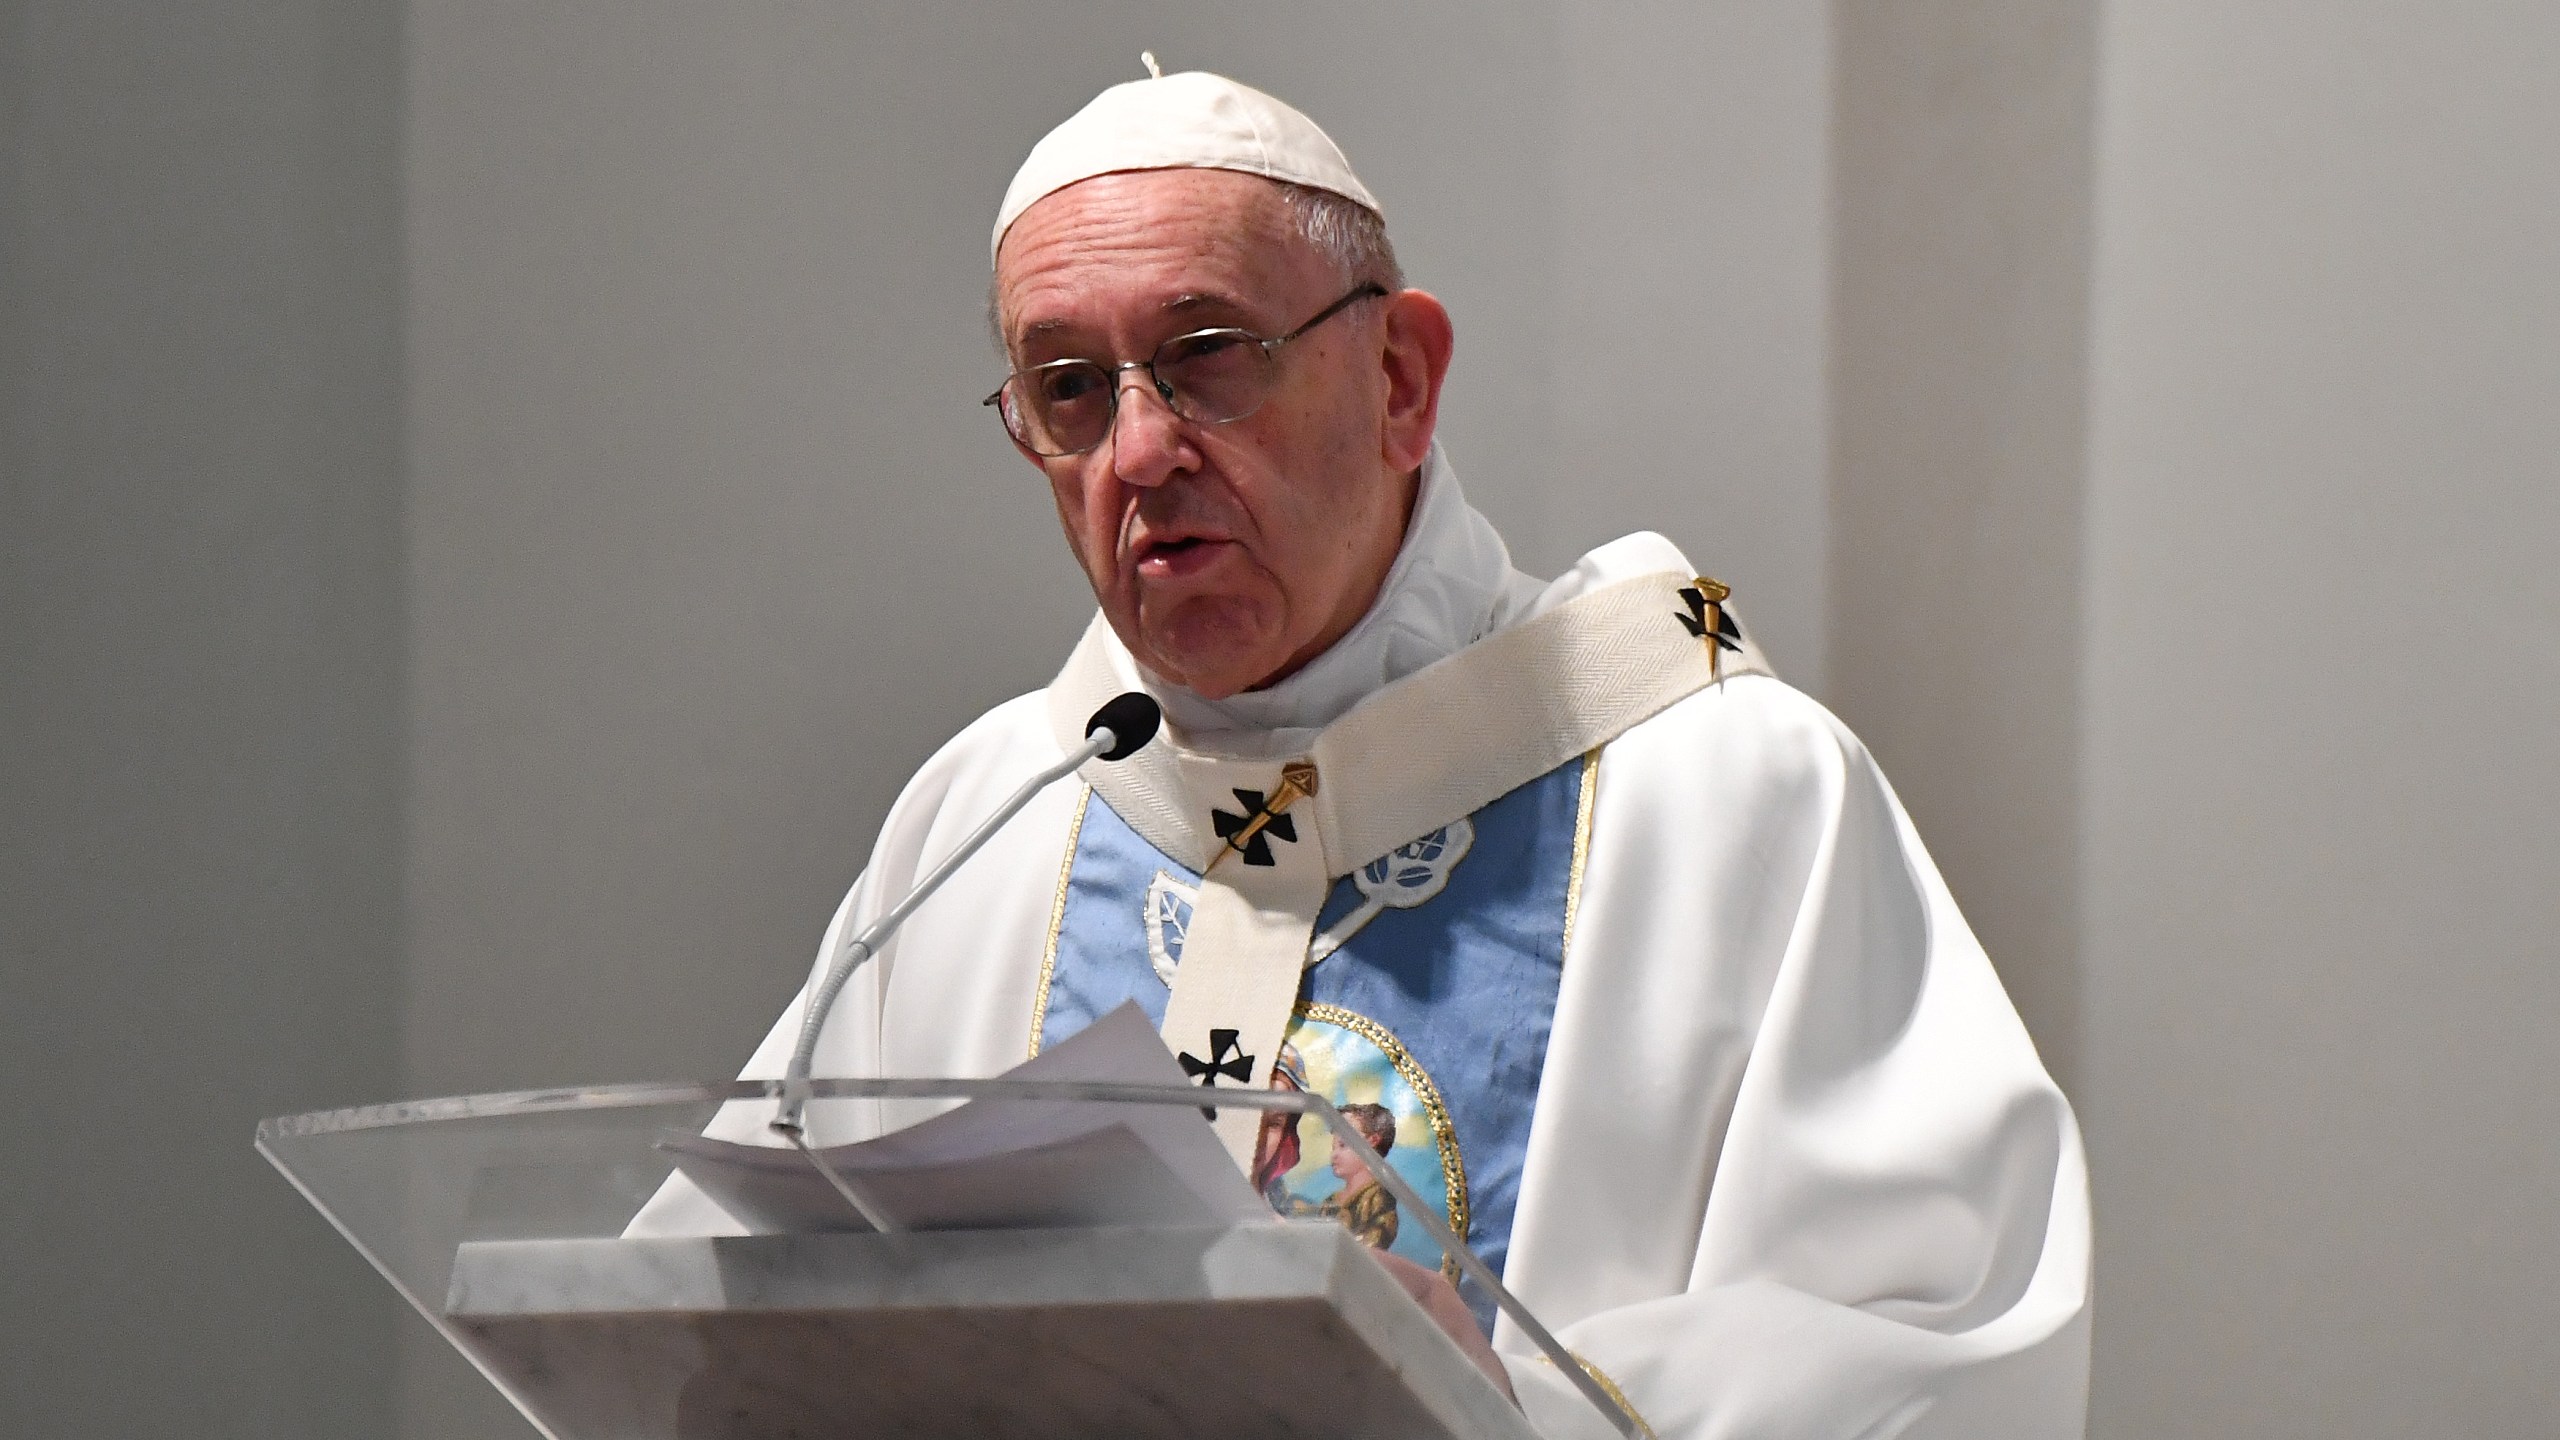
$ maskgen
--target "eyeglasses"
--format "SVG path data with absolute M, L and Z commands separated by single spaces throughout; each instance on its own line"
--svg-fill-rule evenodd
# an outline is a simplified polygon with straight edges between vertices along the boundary
M 1064 359 L 1016 371 L 981 403 L 997 408 L 1008 432 L 1021 445 L 1042 457 L 1059 457 L 1092 451 L 1112 433 L 1124 372 L 1144 369 L 1155 394 L 1180 418 L 1199 424 L 1222 424 L 1248 417 L 1266 404 L 1276 384 L 1276 351 L 1362 300 L 1387 296 L 1384 286 L 1371 281 L 1356 288 L 1286 335 L 1267 339 L 1240 328 L 1224 327 L 1195 331 L 1166 340 L 1148 360 L 1114 366 L 1087 359 Z

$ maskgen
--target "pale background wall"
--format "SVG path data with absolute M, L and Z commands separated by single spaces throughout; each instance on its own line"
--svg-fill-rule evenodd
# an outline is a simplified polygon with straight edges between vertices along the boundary
M 258 1117 L 397 1090 L 400 963 L 401 622 L 397 5 L 346 0 L 26 3 L 0 2 L 0 1321 L 0 1433 L 23 1437 L 386 1436 L 394 1315 L 379 1281 L 249 1149 Z
M 524 1435 L 246 1151 L 254 1115 L 417 1092 L 724 1071 L 772 1015 L 904 772 L 984 703 L 1042 682 L 1085 610 L 1032 482 L 975 403 L 996 372 L 982 329 L 985 220 L 1019 151 L 1146 47 L 1264 84 L 1320 117 L 1387 201 L 1408 265 L 1460 318 L 1446 432 L 1470 491 L 1538 571 L 1639 524 L 1664 530 L 1737 588 L 1784 670 L 1842 710 L 1883 757 L 2088 1121 L 2100 1193 L 2098 1435 L 2548 1433 L 2560 1190 L 2551 1081 L 2560 773 L 2537 744 L 2560 722 L 2555 464 L 2560 29 L 2539 3 L 2196 6 L 1983 0 L 1569 4 L 914 6 L 232 1 L 173 9 L 0 2 L 0 524 L 7 859 L 0 894 L 13 1156 L 5 1171 L 12 1330 L 7 1408 L 45 1434 Z M 107 1142 L 79 1073 L 136 1123 Z M 118 1340 L 170 1358 L 137 1382 Z
M 2560 45 L 2560 8 L 2536 5 L 2124 5 L 2102 27 L 2081 743 L 2085 1074 L 2104 1232 L 2097 1405 L 2124 1433 L 2337 1434 L 2546 1435 L 2560 1427 L 2560 1144 L 2560 759 L 2560 605 L 2550 561 L 2560 531 Z

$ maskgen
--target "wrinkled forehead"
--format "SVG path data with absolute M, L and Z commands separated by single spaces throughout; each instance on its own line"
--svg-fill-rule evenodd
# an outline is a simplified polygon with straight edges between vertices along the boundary
M 1049 334 L 1112 340 L 1145 328 L 1153 316 L 1200 325 L 1272 323 L 1303 302 L 1299 291 L 1326 284 L 1330 270 L 1293 220 L 1281 185 L 1260 177 L 1215 169 L 1124 171 L 1094 177 L 1046 195 L 1014 221 L 997 252 L 994 296 L 1004 340 L 1013 347 Z

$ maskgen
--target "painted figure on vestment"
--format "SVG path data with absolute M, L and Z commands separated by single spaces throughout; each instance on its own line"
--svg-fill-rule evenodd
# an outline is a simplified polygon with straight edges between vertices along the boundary
M 1392 1250 L 1400 1224 L 1395 1196 L 1380 1185 L 1354 1149 L 1336 1140 L 1330 1162 L 1330 1169 L 1342 1187 L 1318 1207 L 1317 1215 L 1338 1220 L 1362 1242 L 1380 1250 Z M 1383 1158 L 1394 1148 L 1397 1117 L 1382 1104 L 1366 1103 L 1343 1106 L 1340 1112 Z
M 1254 1188 L 1279 1214 L 1289 1214 L 1292 1207 L 1286 1176 L 1299 1165 L 1303 1151 L 1301 1129 L 1305 1116 L 1296 1112 L 1268 1111 L 1262 1117 L 1251 1178 Z M 1268 1081 L 1272 1089 L 1306 1093 L 1309 1088 L 1304 1060 L 1293 1045 L 1282 1043 Z

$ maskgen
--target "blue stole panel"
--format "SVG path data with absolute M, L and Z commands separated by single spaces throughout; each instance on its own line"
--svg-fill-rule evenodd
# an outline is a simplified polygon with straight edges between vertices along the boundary
M 1587 766 L 1579 759 L 1518 787 L 1475 813 L 1337 880 L 1321 910 L 1298 1008 L 1271 1082 L 1326 1094 L 1497 1273 L 1504 1263 L 1559 984 Z M 1129 999 L 1161 1025 L 1199 877 L 1146 842 L 1097 795 L 1089 795 L 1077 833 L 1034 1045 L 1060 1040 Z M 1252 1179 L 1281 1213 L 1337 1219 L 1370 1243 L 1431 1266 L 1441 1260 L 1422 1226 L 1400 1224 L 1391 1195 L 1367 1182 L 1351 1157 L 1335 1158 L 1323 1128 L 1302 1117 L 1270 1116 Z M 1489 1329 L 1492 1302 L 1469 1286 L 1462 1291 Z

